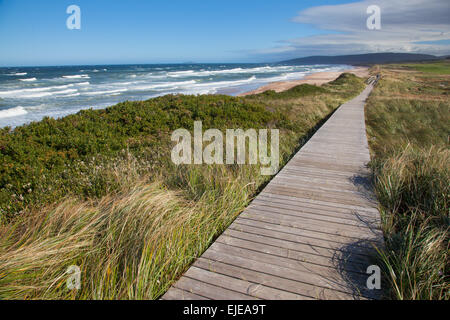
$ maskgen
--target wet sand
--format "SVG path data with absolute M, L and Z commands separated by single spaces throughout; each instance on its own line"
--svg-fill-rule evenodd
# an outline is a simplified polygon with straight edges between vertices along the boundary
M 259 88 L 245 93 L 240 94 L 237 96 L 244 96 L 248 95 L 261 93 L 269 90 L 273 90 L 277 92 L 280 92 L 288 90 L 298 85 L 304 84 L 319 85 L 319 86 L 332 81 L 336 79 L 343 73 L 351 73 L 356 75 L 359 77 L 369 77 L 369 68 L 365 67 L 357 67 L 353 69 L 339 71 L 335 72 L 319 72 L 311 74 L 300 80 L 284 81 L 280 82 L 276 82 L 270 83 Z

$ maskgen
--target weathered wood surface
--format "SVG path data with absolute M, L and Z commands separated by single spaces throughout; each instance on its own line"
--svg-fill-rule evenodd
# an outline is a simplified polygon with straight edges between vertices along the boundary
M 377 293 L 366 288 L 367 277 L 366 270 L 375 251 L 374 246 L 383 246 L 383 238 L 380 229 L 380 219 L 376 200 L 369 186 L 369 171 L 366 165 L 370 160 L 365 126 L 364 103 L 372 88 L 370 84 L 358 97 L 341 106 L 254 200 L 249 206 L 173 286 L 161 299 L 218 299 L 225 300 L 260 299 L 373 299 L 378 297 Z

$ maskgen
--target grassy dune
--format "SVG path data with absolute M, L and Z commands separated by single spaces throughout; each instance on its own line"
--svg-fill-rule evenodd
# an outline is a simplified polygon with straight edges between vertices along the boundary
M 294 153 L 338 106 L 361 91 L 364 87 L 363 80 L 346 73 L 337 80 L 320 88 L 302 85 L 279 95 L 273 92 L 242 98 L 222 96 L 168 96 L 141 102 L 126 102 L 104 110 L 86 111 L 57 120 L 50 119 L 18 128 L 11 132 L 7 129 L 0 131 L 0 214 L 2 218 L 0 229 L 0 299 L 155 299 L 165 292 L 172 283 L 236 217 L 269 179 L 260 175 L 259 166 L 236 165 L 218 166 L 174 166 L 170 159 L 170 133 L 177 128 L 192 129 L 194 120 L 203 120 L 204 130 L 211 128 L 280 128 L 280 148 L 281 164 L 285 164 Z M 67 269 L 71 264 L 81 267 L 81 291 L 71 291 L 66 288 Z
M 380 67 L 382 79 L 370 97 L 366 108 L 369 142 L 372 152 L 372 166 L 375 176 L 375 189 L 382 208 L 383 227 L 386 241 L 386 250 L 381 253 L 385 280 L 386 278 L 390 297 L 396 299 L 450 299 L 449 228 L 450 163 L 450 85 L 450 62 L 434 62 L 425 64 L 389 65 Z

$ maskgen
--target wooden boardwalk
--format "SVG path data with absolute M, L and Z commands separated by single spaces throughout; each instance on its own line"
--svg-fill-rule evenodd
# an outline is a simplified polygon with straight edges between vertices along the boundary
M 366 166 L 370 158 L 365 128 L 364 103 L 372 88 L 370 84 L 358 97 L 341 106 L 254 200 L 249 206 L 232 224 L 167 292 L 161 299 L 216 299 L 220 300 L 283 299 L 373 299 L 378 297 L 377 293 L 366 288 L 367 275 L 366 271 L 374 252 L 373 245 L 382 246 L 383 240 L 377 203 L 368 185 L 369 171 Z

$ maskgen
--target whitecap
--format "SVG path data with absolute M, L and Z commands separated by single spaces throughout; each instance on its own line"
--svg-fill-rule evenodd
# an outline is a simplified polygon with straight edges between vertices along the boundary
M 176 88 L 182 86 L 190 85 L 198 83 L 194 80 L 189 80 L 191 81 L 171 82 L 164 82 L 156 83 L 148 85 L 140 86 L 133 87 L 132 90 L 142 91 L 155 89 L 170 88 Z
M 72 84 L 73 85 L 82 86 L 86 86 L 90 85 L 90 82 L 81 82 Z
M 4 110 L 0 110 L 0 118 L 16 117 L 17 116 L 24 115 L 28 113 L 22 106 L 18 106 L 16 107 Z
M 69 79 L 88 79 L 90 78 L 89 75 L 83 74 L 81 75 L 68 75 L 62 76 L 62 78 Z
M 62 96 L 62 97 L 66 98 L 67 97 L 73 97 L 80 96 L 80 93 L 78 92 L 76 93 L 70 94 Z
M 72 94 L 78 92 L 78 90 L 76 89 L 67 89 L 67 90 L 53 92 L 51 93 L 57 95 L 66 94 Z
M 0 91 L 0 97 L 3 98 L 38 98 L 50 96 L 55 95 L 73 93 L 78 91 L 75 89 L 67 89 L 73 87 L 73 83 L 68 85 L 56 86 L 40 88 L 36 88 L 17 90 L 4 91 Z M 60 90 L 65 89 L 67 90 Z
M 19 71 L 19 73 L 15 73 L 7 74 L 9 76 L 24 76 L 28 74 L 27 72 L 20 73 Z
M 128 91 L 128 89 L 118 89 L 118 90 L 100 91 L 87 92 L 83 93 L 83 94 L 91 96 L 100 95 L 110 95 L 119 93 L 119 94 L 123 92 Z
M 35 78 L 29 78 L 27 79 L 19 79 L 20 81 L 27 82 L 32 82 L 38 80 Z

